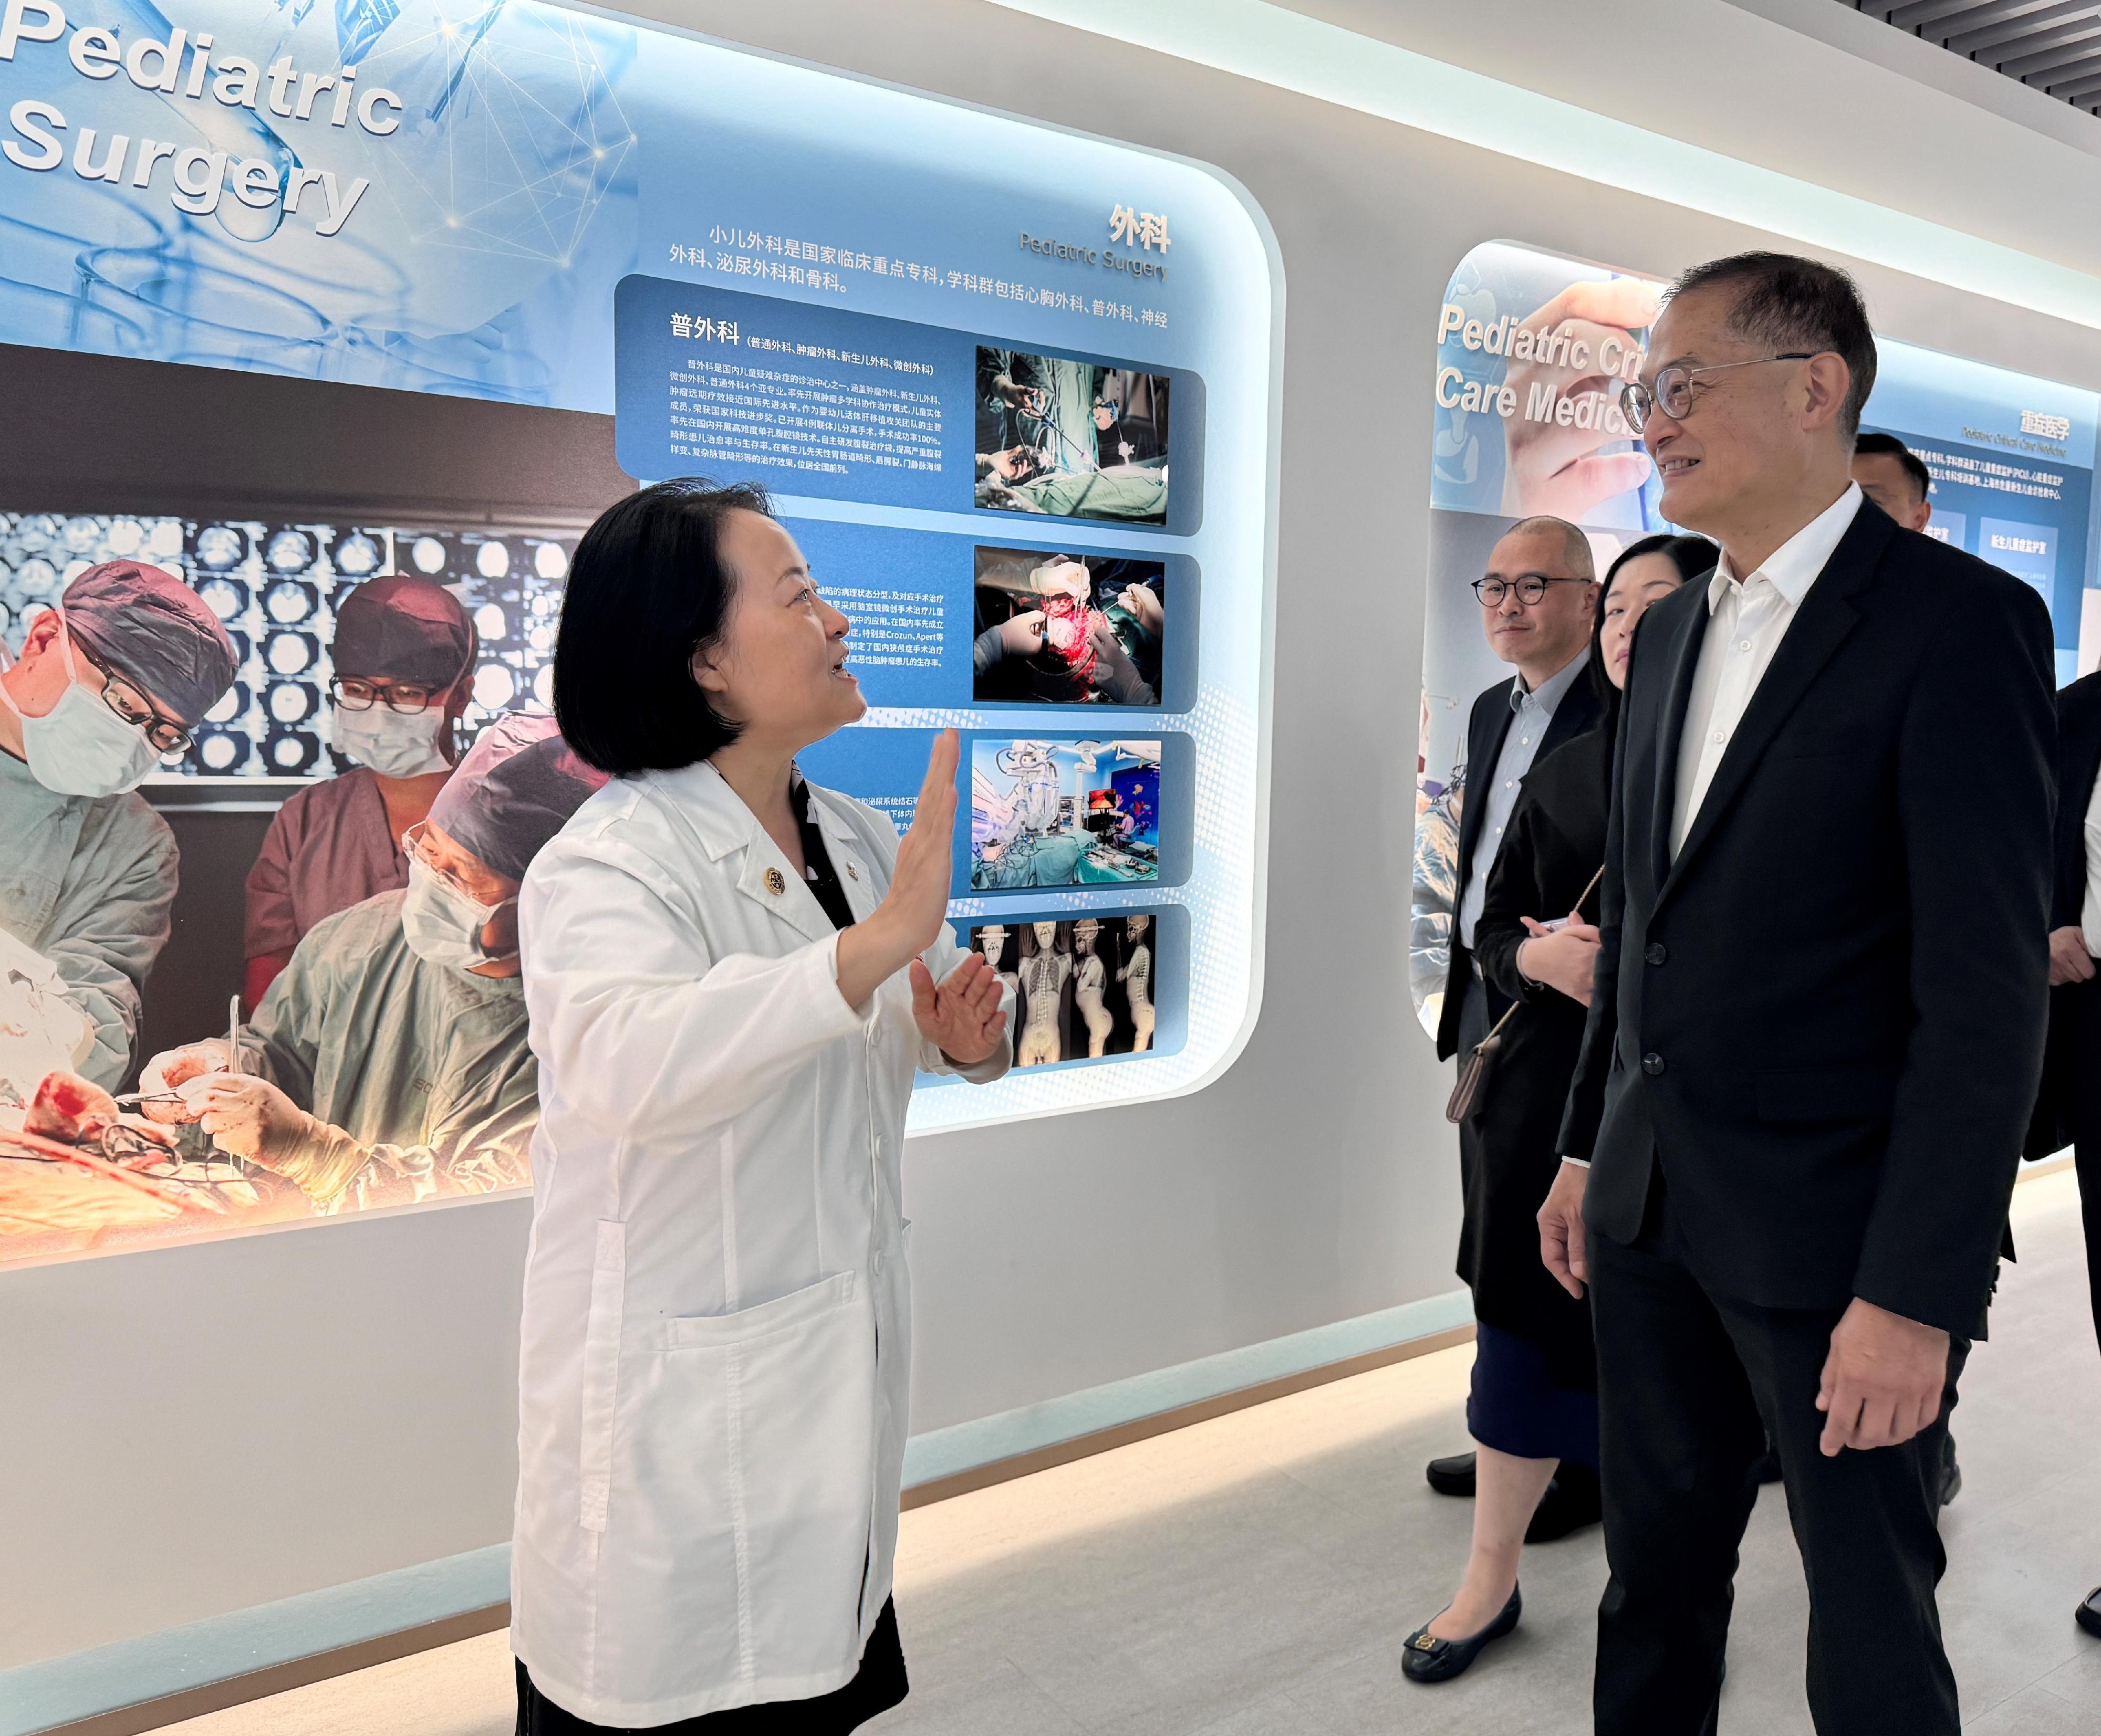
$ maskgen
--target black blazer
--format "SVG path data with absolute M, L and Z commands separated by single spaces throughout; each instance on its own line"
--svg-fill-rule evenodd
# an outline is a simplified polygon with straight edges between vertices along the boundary
M 2079 679 L 2059 691 L 2058 697 L 2058 798 L 2051 927 L 2078 926 L 2081 921 L 2087 877 L 2084 824 L 2098 776 L 2101 778 L 2101 671 Z
M 2101 672 L 2075 682 L 2058 694 L 2058 797 L 2051 929 L 2080 926 L 2082 920 L 2087 872 L 2084 821 L 2101 768 Z M 2059 986 L 2050 992 L 2050 1027 L 2044 1076 L 2024 1154 L 2032 1159 L 2047 1158 L 2072 1142 L 2073 1111 L 2081 1093 L 2096 1089 L 2093 1076 L 2101 1065 L 2087 1035 L 2095 1026 L 2080 1013 L 2101 991 L 2101 979 Z
M 1695 1273 L 1714 1292 L 1763 1306 L 1837 1310 L 1855 1296 L 1962 1336 L 1975 1330 L 1991 1280 L 2043 1055 L 2055 751 L 2052 634 L 2041 599 L 2006 573 L 1895 523 L 1866 502 L 1800 607 L 1728 748 L 1675 863 L 1668 855 L 1679 740 L 1708 612 L 1708 586 L 1693 584 L 1656 603 L 1640 625 L 1623 705 L 1595 996 L 1559 1147 L 1593 1164 L 1584 1206 L 1588 1228 L 1624 1243 L 1638 1237 L 1656 1163 Z
M 1564 1291 L 1541 1261 L 1537 1214 L 1559 1168 L 1558 1129 L 1586 1030 L 1584 1006 L 1555 989 L 1524 980 L 1515 957 L 1528 934 L 1521 919 L 1567 917 L 1581 897 L 1585 920 L 1597 920 L 1597 890 L 1590 887 L 1606 846 L 1610 740 L 1602 728 L 1591 728 L 1535 763 L 1526 778 L 1488 881 L 1474 950 L 1488 986 L 1502 1005 L 1524 1003 L 1503 1030 L 1501 1049 L 1487 1089 L 1475 1100 L 1473 1141 L 1461 1142 L 1464 1211 L 1457 1270 L 1472 1292 L 1475 1319 L 1522 1336 L 1545 1354 L 1552 1384 L 1570 1390 L 1590 1390 L 1596 1384 L 1590 1308 Z
M 1511 704 L 1518 678 L 1514 677 L 1479 694 L 1471 712 L 1467 735 L 1466 786 L 1462 800 L 1448 979 L 1438 1026 L 1437 1051 L 1440 1060 L 1450 1058 L 1457 1050 L 1459 1018 L 1464 989 L 1474 968 L 1470 951 L 1460 943 L 1457 903 L 1463 901 L 1475 849 L 1484 824 L 1487 797 L 1473 784 L 1477 775 L 1484 780 L 1493 774 L 1514 717 Z M 1580 670 L 1554 712 L 1533 761 L 1535 764 L 1560 745 L 1590 728 L 1599 715 L 1599 702 L 1584 670 Z M 1506 1003 L 1497 1003 L 1494 1014 L 1498 1017 Z

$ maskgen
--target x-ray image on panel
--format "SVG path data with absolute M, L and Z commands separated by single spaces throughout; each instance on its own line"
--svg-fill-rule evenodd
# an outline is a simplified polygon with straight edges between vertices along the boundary
M 469 738 L 505 711 L 551 709 L 554 639 L 575 534 L 296 522 L 267 518 L 184 518 L 0 511 L 0 635 L 15 652 L 33 617 L 59 600 L 66 584 L 87 567 L 117 558 L 153 562 L 190 584 L 227 629 L 238 662 L 235 683 L 193 733 L 190 749 L 162 761 L 162 775 L 277 778 L 333 775 L 349 765 L 327 747 L 335 603 L 365 579 L 392 572 L 414 573 L 445 585 L 461 599 L 475 625 L 478 644 L 473 696 L 461 720 Z

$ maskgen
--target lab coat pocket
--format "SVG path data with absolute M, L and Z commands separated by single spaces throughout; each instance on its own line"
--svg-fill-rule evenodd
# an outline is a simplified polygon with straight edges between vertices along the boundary
M 848 1272 L 731 1314 L 666 1319 L 639 1374 L 621 1492 L 635 1508 L 627 1592 L 680 1654 L 660 1660 L 671 1672 L 717 1668 L 767 1698 L 807 1697 L 839 1685 L 858 1657 L 857 1603 L 869 1542 L 874 1402 L 874 1303 L 858 1274 Z

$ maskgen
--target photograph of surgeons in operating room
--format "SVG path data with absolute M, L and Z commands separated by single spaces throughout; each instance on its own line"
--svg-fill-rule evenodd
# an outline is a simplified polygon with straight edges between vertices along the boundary
M 971 885 L 981 890 L 1157 881 L 1159 876 L 1159 797 L 1161 744 L 1157 740 L 989 740 L 973 742 Z
M 530 1050 L 518 956 L 515 899 L 530 860 L 605 778 L 574 758 L 550 717 L 515 713 L 486 728 L 406 840 L 409 881 L 323 919 L 301 938 L 251 1018 L 153 1056 L 135 1092 L 117 1097 L 85 1067 L 51 1068 L 24 1103 L 0 1107 L 0 1260 L 195 1232 L 224 1223 L 312 1217 L 529 1186 L 529 1142 L 537 1116 L 537 1070 Z
M 980 703 L 1085 704 L 1156 707 L 1160 702 L 1166 613 L 1164 563 L 1096 554 L 1067 554 L 979 546 L 975 551 L 974 696 Z
M 971 928 L 968 940 L 1015 994 L 1016 1067 L 1027 1067 L 1143 1052 L 1151 1048 L 1154 1024 L 1152 917 L 1149 915 L 1068 916 L 987 922 Z
M 982 346 L 977 349 L 975 426 L 975 505 L 993 510 L 1164 525 L 1168 514 L 1170 381 L 1166 375 Z

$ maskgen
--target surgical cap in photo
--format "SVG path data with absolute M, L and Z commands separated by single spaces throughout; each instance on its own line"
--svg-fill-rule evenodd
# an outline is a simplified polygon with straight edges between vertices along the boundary
M 91 567 L 75 577 L 62 594 L 60 606 L 69 634 L 190 727 L 195 727 L 227 691 L 237 671 L 232 645 L 217 618 L 184 581 L 155 565 L 122 559 Z
M 336 626 L 331 655 L 337 674 L 360 678 L 378 678 L 436 688 L 451 686 L 467 668 L 475 642 L 467 612 L 458 599 L 442 585 L 416 576 L 389 576 L 372 579 L 354 589 L 336 605 Z
M 511 713 L 484 731 L 440 793 L 430 811 L 430 822 L 496 872 L 512 879 L 521 879 L 537 851 L 558 833 L 585 799 L 608 780 L 606 775 L 586 765 L 569 749 L 552 716 Z

